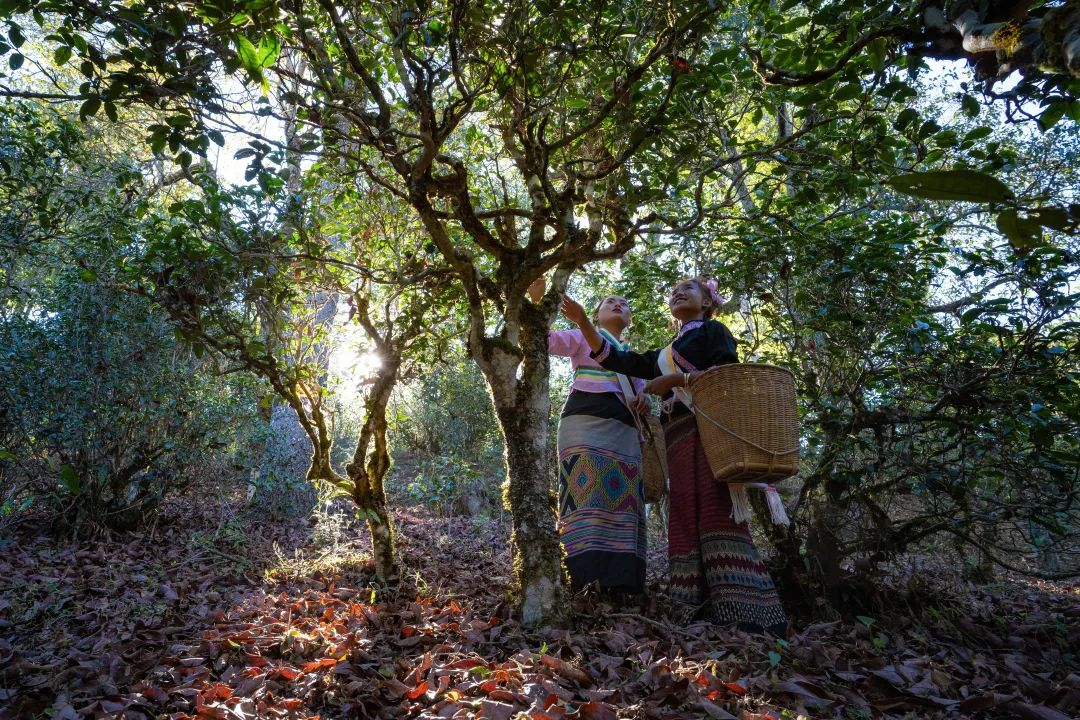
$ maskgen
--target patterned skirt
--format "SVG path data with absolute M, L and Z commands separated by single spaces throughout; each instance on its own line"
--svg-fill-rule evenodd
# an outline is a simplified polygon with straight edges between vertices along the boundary
M 693 414 L 674 417 L 665 427 L 670 486 L 669 507 L 669 552 L 671 593 L 680 614 L 691 616 L 700 608 L 715 622 L 734 625 L 751 632 L 770 632 L 782 637 L 786 634 L 787 619 L 773 581 L 752 540 L 748 523 L 735 523 L 731 516 L 731 499 L 726 485 L 718 482 L 712 477 Z
M 646 542 L 645 507 L 639 436 L 631 415 L 618 395 L 611 393 L 593 393 L 572 391 L 564 407 L 558 432 L 560 535 L 566 554 L 565 562 L 575 591 L 596 582 L 603 589 L 634 593 L 645 592 Z

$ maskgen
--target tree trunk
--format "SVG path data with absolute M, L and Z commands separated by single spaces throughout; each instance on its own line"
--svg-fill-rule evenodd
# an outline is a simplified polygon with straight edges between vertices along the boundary
M 1080 2 L 1073 0 L 1061 6 L 1048 9 L 1042 18 L 1012 18 L 997 22 L 987 22 L 976 9 L 968 9 L 952 20 L 952 26 L 960 33 L 964 50 L 972 55 L 995 52 L 998 58 L 993 75 L 1002 76 L 1018 69 L 1030 70 L 1037 68 L 1042 72 L 1080 77 Z
M 548 446 L 547 427 L 550 410 L 548 383 L 547 322 L 536 313 L 522 333 L 520 355 L 512 349 L 487 341 L 477 359 L 488 383 L 505 442 L 505 459 L 509 485 L 506 497 L 512 517 L 512 543 L 514 575 L 518 584 L 518 606 L 522 622 L 530 627 L 558 624 L 566 615 L 566 587 L 562 548 L 556 526 L 557 509 L 551 474 L 551 450 Z
M 359 512 L 364 513 L 371 536 L 373 557 L 377 576 L 385 583 L 394 583 L 397 579 L 397 571 L 394 530 L 385 495 L 384 480 L 391 463 L 386 437 L 387 430 L 386 411 L 390 396 L 397 382 L 398 362 L 387 358 L 381 368 L 365 402 L 365 420 L 358 439 L 353 459 L 345 469 L 353 485 L 352 495 Z

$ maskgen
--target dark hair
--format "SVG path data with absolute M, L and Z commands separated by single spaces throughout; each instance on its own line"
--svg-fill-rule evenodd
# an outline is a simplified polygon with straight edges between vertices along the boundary
M 712 318 L 713 315 L 718 309 L 717 305 L 705 283 L 705 279 L 699 276 L 688 277 L 677 280 L 673 287 L 684 282 L 691 282 L 695 283 L 705 299 L 709 300 L 710 304 L 707 308 L 703 308 L 703 319 L 707 320 Z

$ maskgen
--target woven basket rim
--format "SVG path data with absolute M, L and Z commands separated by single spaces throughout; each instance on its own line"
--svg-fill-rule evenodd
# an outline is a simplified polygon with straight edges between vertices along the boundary
M 790 369 L 770 363 L 733 362 L 722 364 L 704 371 L 700 374 L 691 378 L 691 385 L 708 375 L 720 371 L 724 371 L 728 368 L 739 367 L 751 367 L 780 370 L 791 376 L 792 380 L 795 380 L 795 374 Z

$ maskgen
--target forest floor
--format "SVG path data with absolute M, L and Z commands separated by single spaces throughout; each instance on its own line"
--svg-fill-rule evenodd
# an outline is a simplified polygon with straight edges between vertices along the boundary
M 786 641 L 769 640 L 703 624 L 676 626 L 663 615 L 663 547 L 652 549 L 651 598 L 629 608 L 586 595 L 574 599 L 575 616 L 564 630 L 526 631 L 509 616 L 507 526 L 498 520 L 441 519 L 414 508 L 396 512 L 405 581 L 393 592 L 374 587 L 363 528 L 338 516 L 278 523 L 244 520 L 236 505 L 172 504 L 155 527 L 137 533 L 77 543 L 57 541 L 25 524 L 0 544 L 0 718 L 434 718 L 602 718 L 1021 718 L 1057 720 L 1080 717 L 1080 585 L 1037 583 L 1007 578 L 988 586 L 971 586 L 942 571 L 897 569 L 886 589 L 896 602 L 891 611 L 804 626 Z

